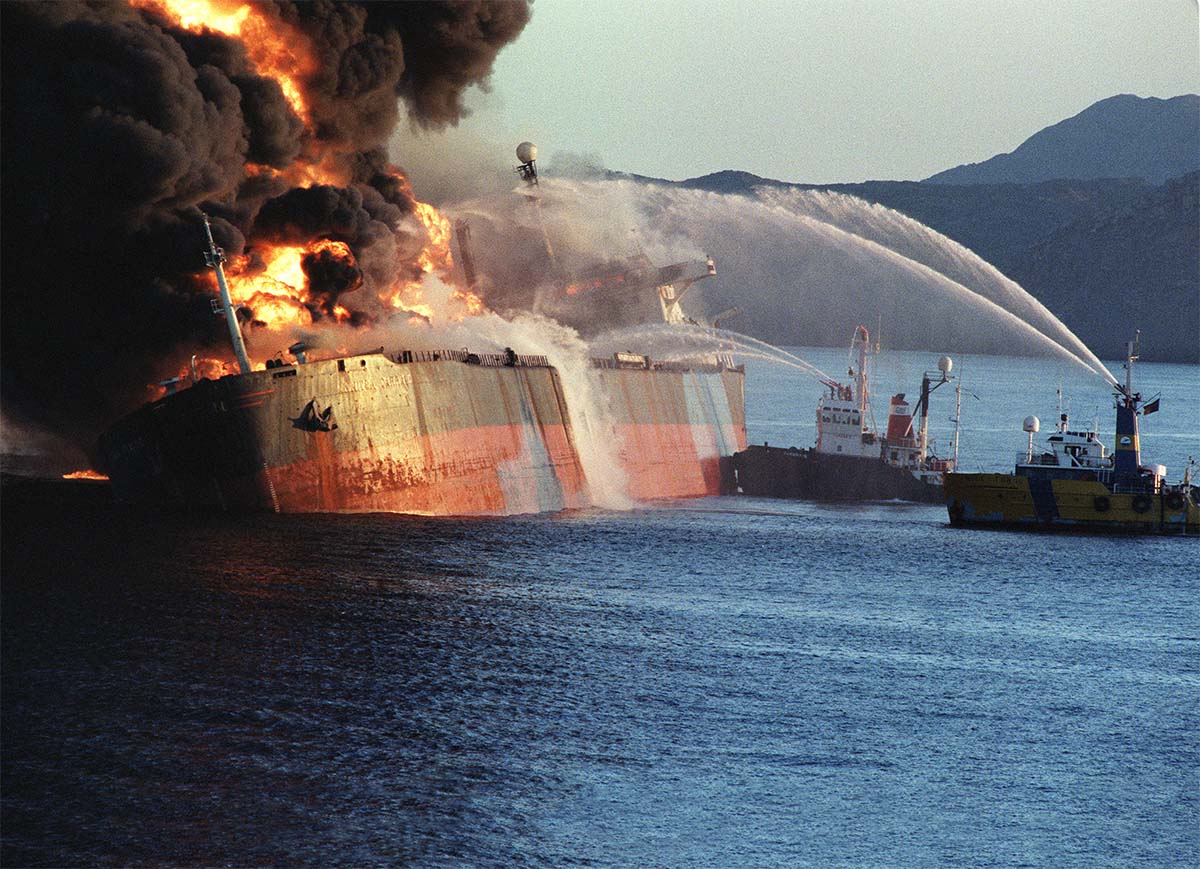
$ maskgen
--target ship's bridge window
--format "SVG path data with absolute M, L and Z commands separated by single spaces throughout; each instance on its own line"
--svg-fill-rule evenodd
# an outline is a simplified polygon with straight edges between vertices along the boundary
M 345 360 L 339 359 L 338 362 L 338 372 L 345 372 Z
M 822 421 L 827 423 L 830 422 L 830 417 L 826 414 L 821 417 Z

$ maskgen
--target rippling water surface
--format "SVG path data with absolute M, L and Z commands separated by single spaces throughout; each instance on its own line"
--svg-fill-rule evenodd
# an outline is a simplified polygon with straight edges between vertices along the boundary
M 1200 860 L 1200 547 L 1195 539 L 1089 537 L 950 530 L 943 508 L 900 504 L 848 506 L 727 498 L 648 506 L 630 513 L 595 512 L 485 520 L 436 520 L 397 516 L 152 516 L 114 508 L 77 486 L 68 494 L 9 486 L 3 493 L 2 865 L 813 865 L 1196 865 Z M 752 439 L 762 415 L 770 404 L 751 392 Z M 797 415 L 810 418 L 812 398 L 800 388 Z

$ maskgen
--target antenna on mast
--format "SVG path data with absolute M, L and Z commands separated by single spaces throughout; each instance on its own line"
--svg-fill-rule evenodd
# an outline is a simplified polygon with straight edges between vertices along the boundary
M 1124 393 L 1129 402 L 1133 402 L 1132 379 L 1132 374 L 1134 362 L 1140 357 L 1140 330 L 1135 330 L 1135 338 L 1131 341 L 1127 342 L 1127 353 L 1125 365 L 1126 379 Z
M 244 342 L 232 303 L 223 268 L 226 258 L 223 249 L 215 244 L 208 215 L 202 212 L 208 245 L 205 255 L 205 263 L 215 270 L 221 299 L 221 306 L 229 328 L 231 340 L 241 374 L 249 373 L 252 369 L 247 354 Z

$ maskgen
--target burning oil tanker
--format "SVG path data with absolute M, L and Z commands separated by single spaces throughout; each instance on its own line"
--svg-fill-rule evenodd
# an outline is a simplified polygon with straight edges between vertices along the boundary
M 214 271 L 239 372 L 210 381 L 194 372 L 180 391 L 178 378 L 164 384 L 170 393 L 119 422 L 101 438 L 102 463 L 118 499 L 133 502 L 282 512 L 389 511 L 438 515 L 527 513 L 583 507 L 594 504 L 561 375 L 545 356 L 456 350 L 378 350 L 311 361 L 302 342 L 289 347 L 294 363 L 274 358 L 258 371 L 249 360 L 224 271 L 225 253 L 216 245 L 206 217 L 206 261 Z M 724 356 L 665 364 L 631 352 L 588 360 L 591 400 L 604 408 L 604 419 L 626 495 L 636 500 L 714 495 L 721 491 L 723 462 L 746 445 L 743 369 Z M 685 263 L 656 270 L 639 261 L 617 281 L 595 280 L 595 290 L 612 283 L 636 297 L 652 288 L 666 323 L 688 322 L 680 302 L 692 284 L 717 272 L 711 259 L 691 275 Z M 526 182 L 537 183 L 532 147 L 525 143 L 518 152 Z
M 431 336 L 459 321 L 511 306 L 457 275 L 451 222 L 417 197 L 391 156 L 400 120 L 434 131 L 462 117 L 464 90 L 486 81 L 497 53 L 520 34 L 531 13 L 525 2 L 309 3 L 225 0 L 62 1 L 0 3 L 4 29 L 4 145 L 3 370 L 5 412 L 85 446 L 107 427 L 97 459 L 121 499 L 280 510 L 393 510 L 502 513 L 576 506 L 596 499 L 579 405 L 564 387 L 564 373 L 517 340 L 443 351 Z M 741 371 L 719 358 L 663 365 L 634 352 L 586 363 L 594 400 L 605 409 L 603 435 L 632 498 L 716 492 L 718 459 L 745 443 Z M 669 274 L 637 262 L 615 296 L 631 306 L 647 301 L 678 319 L 677 297 L 698 274 Z M 424 340 L 396 341 L 388 324 L 407 322 Z M 305 351 L 295 340 L 324 337 L 322 348 Z M 607 293 L 589 273 L 591 301 Z M 221 319 L 209 309 L 219 290 Z

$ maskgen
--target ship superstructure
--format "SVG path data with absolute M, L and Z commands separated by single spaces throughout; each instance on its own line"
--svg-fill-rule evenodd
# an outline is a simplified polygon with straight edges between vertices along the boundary
M 732 457 L 731 491 L 749 495 L 830 500 L 904 500 L 941 501 L 942 476 L 954 466 L 954 458 L 939 458 L 932 453 L 928 427 L 928 411 L 931 392 L 950 381 L 951 359 L 942 356 L 937 371 L 924 373 L 916 420 L 904 394 L 893 395 L 884 436 L 876 432 L 870 398 L 869 358 L 871 354 L 870 336 L 865 326 L 857 326 L 850 344 L 849 384 L 829 379 L 821 381 L 824 388 L 816 409 L 817 442 L 811 450 L 752 445 Z

